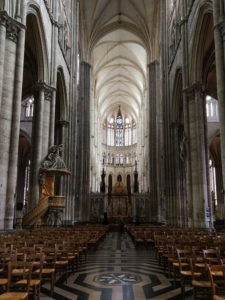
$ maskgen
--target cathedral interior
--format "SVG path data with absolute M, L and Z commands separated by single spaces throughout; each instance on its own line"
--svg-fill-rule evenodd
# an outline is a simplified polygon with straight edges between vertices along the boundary
M 76 299 L 81 300 L 204 299 L 225 300 L 225 8 L 225 0 L 0 0 L 0 299 Z M 16 274 L 22 263 L 28 264 Z M 22 282 L 18 281 L 22 274 Z

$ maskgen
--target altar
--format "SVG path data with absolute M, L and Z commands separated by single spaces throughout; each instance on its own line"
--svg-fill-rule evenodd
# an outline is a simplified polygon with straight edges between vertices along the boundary
M 115 220 L 121 217 L 126 220 L 126 219 L 130 219 L 132 216 L 132 205 L 131 198 L 128 194 L 128 192 L 126 188 L 123 184 L 122 182 L 117 182 L 115 186 L 112 188 L 112 192 L 108 196 L 108 204 L 107 213 L 109 218 L 113 220 L 114 219 Z

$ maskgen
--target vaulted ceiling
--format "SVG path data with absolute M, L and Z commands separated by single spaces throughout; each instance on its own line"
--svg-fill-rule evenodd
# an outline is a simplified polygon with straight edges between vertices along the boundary
M 86 51 L 85 55 L 90 62 L 93 68 L 93 78 L 94 96 L 101 115 L 104 118 L 121 105 L 121 110 L 130 115 L 137 121 L 140 114 L 140 108 L 146 96 L 147 74 L 147 65 L 151 60 L 159 58 L 159 0 L 81 0 L 81 13 L 80 18 L 82 23 L 83 37 L 82 46 Z

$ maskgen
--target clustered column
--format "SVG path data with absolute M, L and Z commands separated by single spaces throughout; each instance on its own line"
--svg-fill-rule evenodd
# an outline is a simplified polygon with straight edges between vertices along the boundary
M 82 62 L 80 66 L 80 91 L 78 105 L 78 117 L 79 121 L 78 138 L 77 161 L 77 167 L 79 171 L 77 178 L 77 194 L 79 198 L 79 217 L 80 221 L 88 221 L 90 209 L 89 204 L 90 178 L 90 75 L 91 67 L 87 62 Z
M 158 125 L 157 118 L 157 103 L 159 96 L 158 92 L 159 88 L 158 86 L 159 78 L 159 64 L 157 60 L 148 65 L 149 73 L 149 155 L 150 159 L 149 168 L 150 176 L 149 174 L 150 182 L 150 221 L 155 222 L 160 221 L 162 211 L 160 206 L 159 183 L 159 162 L 157 142 Z
M 0 15 L 0 92 L 0 110 L 1 114 L 0 119 L 0 130 L 1 134 L 0 141 L 0 172 L 1 176 L 0 181 L 0 229 L 12 229 L 13 225 L 14 203 L 17 174 L 17 164 L 20 117 L 22 88 L 23 66 L 24 52 L 25 30 L 25 26 L 9 17 L 6 12 L 1 12 Z
M 215 52 L 216 63 L 217 85 L 217 93 L 219 108 L 220 127 L 221 147 L 222 174 L 223 182 L 223 187 L 222 191 L 217 191 L 221 193 L 221 200 L 223 201 L 223 205 L 225 205 L 225 14 L 224 9 L 225 5 L 224 1 L 218 0 L 214 0 L 213 3 L 214 25 L 214 30 Z M 225 216 L 222 217 L 225 218 Z
M 37 205 L 39 200 L 39 170 L 42 160 L 47 154 L 49 139 L 49 125 L 50 105 L 51 97 L 53 90 L 52 88 L 43 82 L 39 82 L 34 86 L 35 92 L 34 119 L 33 124 L 33 151 L 32 155 L 31 178 L 31 199 L 30 203 L 31 207 Z
M 190 165 L 188 176 L 191 182 L 191 188 L 187 190 L 189 217 L 189 226 L 205 228 L 209 228 L 212 226 L 211 213 L 211 207 L 208 188 L 208 166 L 206 125 L 205 100 L 205 94 L 202 85 L 197 83 L 184 90 L 185 95 L 186 94 L 188 114 L 189 118 L 188 123 L 188 131 L 189 135 L 187 136 L 188 148 L 188 162 Z
M 57 122 L 57 126 L 59 126 L 60 130 L 60 137 L 59 144 L 61 144 L 65 145 L 68 137 L 68 132 L 69 122 L 65 120 L 60 120 Z M 65 187 L 65 185 L 63 183 L 65 179 L 65 178 L 61 177 L 63 178 L 60 181 L 59 194 L 59 195 L 63 195 L 63 187 Z M 66 202 L 66 208 L 68 203 L 69 202 Z M 66 201 L 68 200 L 66 197 Z M 65 160 L 65 157 L 64 158 Z

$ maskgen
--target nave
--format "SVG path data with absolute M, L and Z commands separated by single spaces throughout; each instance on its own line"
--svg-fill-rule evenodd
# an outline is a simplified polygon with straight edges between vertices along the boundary
M 50 296 L 49 284 L 45 284 L 42 288 L 41 300 L 48 300 L 53 299 L 64 300 L 71 299 L 88 300 L 142 300 L 146 299 L 159 300 L 177 300 L 181 299 L 180 291 L 180 283 L 178 279 L 175 286 L 172 277 L 168 278 L 168 274 L 164 271 L 164 267 L 159 265 L 155 250 L 150 247 L 140 246 L 136 246 L 128 233 L 121 234 L 117 232 L 109 232 L 96 248 L 88 250 L 86 262 L 83 260 L 74 274 L 70 275 L 66 282 L 63 277 L 57 280 L 52 299 Z M 185 299 L 192 299 L 192 288 L 186 287 Z

